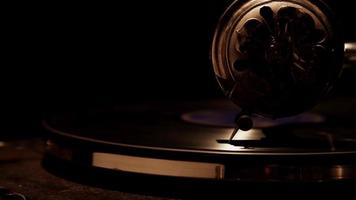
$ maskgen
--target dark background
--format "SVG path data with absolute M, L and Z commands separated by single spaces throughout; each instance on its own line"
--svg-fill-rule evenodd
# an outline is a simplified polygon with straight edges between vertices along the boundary
M 39 132 L 40 120 L 45 116 L 57 111 L 111 105 L 126 102 L 142 102 L 154 100 L 201 100 L 223 96 L 215 80 L 209 58 L 209 50 L 214 28 L 219 17 L 230 1 L 222 1 L 218 0 L 206 2 L 176 1 L 119 1 L 111 4 L 103 3 L 67 3 L 61 2 L 16 4 L 3 7 L 6 11 L 3 15 L 2 40 L 4 45 L 0 75 L 0 130 L 5 133 L 35 134 Z M 349 1 L 333 1 L 335 10 L 339 10 L 338 14 L 345 30 L 345 36 L 349 39 L 356 35 L 354 29 L 354 8 Z M 354 80 L 348 74 L 342 84 Z M 347 94 L 346 90 L 339 90 L 338 93 Z

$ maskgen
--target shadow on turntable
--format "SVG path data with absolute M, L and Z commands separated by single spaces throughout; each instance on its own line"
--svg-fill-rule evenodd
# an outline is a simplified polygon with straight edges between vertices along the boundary
M 356 182 L 356 135 L 355 118 L 352 114 L 356 106 L 354 99 L 339 99 L 323 103 L 310 112 L 287 118 L 276 120 L 265 120 L 254 117 L 254 128 L 246 132 L 240 131 L 232 142 L 227 141 L 232 129 L 236 108 L 227 101 L 189 102 L 159 102 L 121 106 L 108 109 L 97 109 L 59 114 L 44 121 L 44 125 L 48 132 L 48 137 L 43 165 L 49 171 L 62 177 L 83 183 L 118 190 L 155 195 L 180 197 L 188 195 L 205 196 L 244 193 L 252 195 L 257 191 L 267 194 L 296 192 L 296 194 L 353 192 L 352 187 Z

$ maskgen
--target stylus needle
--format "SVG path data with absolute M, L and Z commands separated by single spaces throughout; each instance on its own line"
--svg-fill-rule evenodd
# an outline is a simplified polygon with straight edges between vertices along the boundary
M 229 143 L 230 143 L 237 133 L 239 129 L 239 128 L 237 125 L 234 129 L 234 130 L 231 135 L 229 139 Z
M 237 115 L 235 122 L 236 120 L 236 125 L 234 130 L 231 135 L 229 139 L 229 144 L 238 132 L 240 130 L 244 131 L 248 131 L 248 130 L 252 129 L 253 125 L 253 122 L 249 115 L 245 115 L 241 114 L 244 112 L 242 112 Z

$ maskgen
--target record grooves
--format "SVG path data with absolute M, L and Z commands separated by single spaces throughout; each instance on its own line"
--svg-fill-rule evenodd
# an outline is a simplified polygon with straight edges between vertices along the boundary
M 74 163 L 94 168 L 108 169 L 113 173 L 122 172 L 172 177 L 234 181 L 328 181 L 356 179 L 356 140 L 352 138 L 351 130 L 346 134 L 340 134 L 341 127 L 328 126 L 329 122 L 322 120 L 295 122 L 295 118 L 289 119 L 296 123 L 286 123 L 286 119 L 270 126 L 260 122 L 252 131 L 241 133 L 230 145 L 226 141 L 232 129 L 226 126 L 206 125 L 188 122 L 181 117 L 188 113 L 198 113 L 210 110 L 219 111 L 223 113 L 230 112 L 235 108 L 226 101 L 213 101 L 209 102 L 166 103 L 154 103 L 72 113 L 67 113 L 47 119 L 44 124 L 49 133 L 49 138 L 47 142 L 47 155 Z M 205 115 L 205 120 L 209 121 L 210 115 Z M 225 122 L 230 119 L 226 114 Z M 320 116 L 307 114 L 307 116 Z

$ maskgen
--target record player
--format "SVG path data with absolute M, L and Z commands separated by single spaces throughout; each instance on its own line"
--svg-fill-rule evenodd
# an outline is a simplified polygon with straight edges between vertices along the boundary
M 41 123 L 44 130 L 44 144 L 35 139 L 24 142 L 27 150 L 32 143 L 44 157 L 31 154 L 30 158 L 41 161 L 41 177 L 48 177 L 42 173 L 51 173 L 62 181 L 51 181 L 46 187 L 64 186 L 63 180 L 78 183 L 84 187 L 92 187 L 111 195 L 115 191 L 160 197 L 186 198 L 201 197 L 226 198 L 235 194 L 255 196 L 256 192 L 268 195 L 286 195 L 354 194 L 356 178 L 356 92 L 352 87 L 356 73 L 356 44 L 349 16 L 345 11 L 347 2 L 341 6 L 332 1 L 314 0 L 298 1 L 238 0 L 209 3 L 209 13 L 197 14 L 195 9 L 201 5 L 193 6 L 187 12 L 206 21 L 209 31 L 206 37 L 198 42 L 194 38 L 181 45 L 169 35 L 157 31 L 145 32 L 145 38 L 151 38 L 148 42 L 137 38 L 148 28 L 143 25 L 128 32 L 137 40 L 124 47 L 129 53 L 131 44 L 141 61 L 131 62 L 135 69 L 128 67 L 122 69 L 118 79 L 110 73 L 90 71 L 88 78 L 82 77 L 83 67 L 65 82 L 55 83 L 46 100 L 58 99 L 46 105 L 49 109 Z M 178 23 L 181 19 L 194 27 L 197 23 L 192 18 L 180 16 L 169 18 L 172 25 L 163 27 L 186 39 L 190 37 L 199 38 L 202 31 L 192 31 L 186 36 L 186 30 L 173 31 L 183 27 L 192 28 Z M 200 47 L 182 52 L 171 47 L 193 43 Z M 142 53 L 150 51 L 150 45 L 158 45 L 160 55 L 156 58 L 154 53 Z M 86 88 L 77 82 L 78 75 L 90 86 Z M 92 56 L 88 50 L 78 56 L 87 59 Z M 99 59 L 92 63 L 110 64 L 109 60 Z M 152 57 L 158 60 L 159 67 L 152 66 Z M 103 59 L 112 48 L 98 55 Z M 200 49 L 209 49 L 209 53 L 196 53 Z M 72 71 L 66 68 L 57 77 Z M 161 30 L 159 26 L 153 23 L 151 28 Z M 209 58 L 208 65 L 200 62 Z M 111 22 L 103 22 L 106 28 Z M 61 87 L 68 90 L 57 92 Z M 90 83 L 94 74 L 94 84 Z M 160 20 L 154 16 L 151 20 Z

